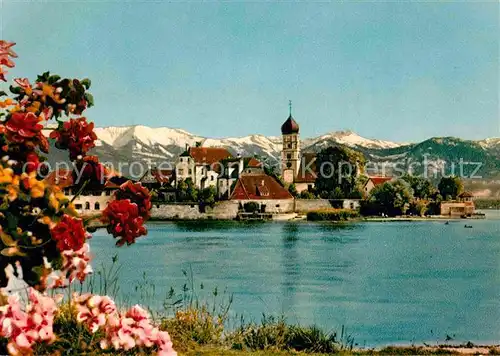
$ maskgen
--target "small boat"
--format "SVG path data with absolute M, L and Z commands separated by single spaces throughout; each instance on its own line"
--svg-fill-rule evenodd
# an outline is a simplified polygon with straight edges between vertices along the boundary
M 472 226 L 470 225 L 465 225 L 464 228 L 472 228 Z
M 447 221 L 446 220 L 445 225 L 449 225 L 449 221 Z

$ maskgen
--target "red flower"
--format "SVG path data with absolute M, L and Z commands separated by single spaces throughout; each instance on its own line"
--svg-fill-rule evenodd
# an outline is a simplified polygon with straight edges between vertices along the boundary
M 26 155 L 25 171 L 28 173 L 35 171 L 39 168 L 40 164 L 39 156 L 34 152 L 31 152 Z
M 128 181 L 121 185 L 119 190 L 116 193 L 116 199 L 119 200 L 128 199 L 133 203 L 137 204 L 139 210 L 139 214 L 145 219 L 149 219 L 151 207 L 152 206 L 150 193 L 147 188 L 143 187 L 141 183 L 133 183 L 132 181 Z
M 96 146 L 94 142 L 97 138 L 97 137 L 93 130 L 95 124 L 87 122 L 85 117 L 74 119 L 64 122 L 62 127 L 55 130 L 50 134 L 50 138 L 56 139 L 56 147 L 63 149 L 68 149 L 70 152 L 70 159 L 75 160 L 80 155 L 84 155 L 92 148 Z
M 129 245 L 135 242 L 136 238 L 147 233 L 144 225 L 144 219 L 139 214 L 139 210 L 137 204 L 133 203 L 128 199 L 124 200 L 115 200 L 109 203 L 103 212 L 102 221 L 108 224 L 107 230 L 115 237 L 120 237 L 116 244 L 120 246 L 126 243 Z
M 36 115 L 30 112 L 14 112 L 5 124 L 7 131 L 7 136 L 10 141 L 18 143 L 22 143 L 39 135 L 44 125 L 39 124 L 39 120 Z
M 73 180 L 76 185 L 80 185 L 87 181 L 87 187 L 99 187 L 103 185 L 106 177 L 106 170 L 104 166 L 100 163 L 97 156 L 87 156 L 82 159 L 77 161 L 76 160 L 75 169 L 73 172 Z
M 61 251 L 68 251 L 66 250 L 76 251 L 80 250 L 83 246 L 85 242 L 90 236 L 86 231 L 84 227 L 81 219 L 74 218 L 68 215 L 64 215 L 60 221 L 55 227 L 50 230 L 51 235 L 53 240 L 55 240 L 57 244 L 57 248 Z

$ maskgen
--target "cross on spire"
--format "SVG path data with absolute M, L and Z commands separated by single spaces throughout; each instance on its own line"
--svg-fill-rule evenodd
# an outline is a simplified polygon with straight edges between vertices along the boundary
M 291 117 L 292 113 L 292 102 L 293 101 L 289 100 L 289 114 Z

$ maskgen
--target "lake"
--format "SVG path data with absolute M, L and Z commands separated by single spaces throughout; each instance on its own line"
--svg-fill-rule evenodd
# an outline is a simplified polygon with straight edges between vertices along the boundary
M 440 221 L 408 222 L 378 222 L 345 224 L 317 223 L 257 223 L 215 222 L 149 223 L 149 236 L 139 238 L 136 244 L 128 247 L 116 248 L 112 237 L 102 230 L 95 233 L 91 241 L 92 250 L 96 253 L 93 265 L 96 270 L 101 264 L 110 265 L 112 255 L 118 254 L 121 265 L 119 299 L 148 304 L 158 309 L 171 286 L 180 291 L 186 279 L 182 271 L 192 271 L 195 285 L 205 285 L 204 296 L 211 299 L 209 291 L 216 287 L 234 294 L 233 312 L 243 314 L 246 320 L 259 321 L 263 313 L 275 315 L 285 314 L 290 323 L 316 324 L 329 331 L 339 330 L 343 324 L 360 346 L 378 346 L 392 343 L 401 344 L 443 341 L 448 334 L 458 341 L 471 341 L 477 343 L 499 343 L 500 336 L 500 214 L 488 213 L 488 219 L 468 221 L 474 228 L 466 229 L 463 221 L 452 221 L 447 225 Z M 138 286 L 142 283 L 144 272 L 148 281 L 156 286 L 154 301 L 148 300 Z

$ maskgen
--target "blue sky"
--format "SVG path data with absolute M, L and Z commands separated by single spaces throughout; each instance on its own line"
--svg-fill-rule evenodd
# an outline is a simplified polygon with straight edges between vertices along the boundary
M 80 1 L 18 2 L 3 0 L 0 6 L 2 37 L 18 43 L 16 47 L 19 57 L 11 76 L 34 76 L 48 69 L 64 76 L 90 77 L 96 104 L 86 115 L 99 126 L 140 124 L 183 128 L 197 134 L 212 137 L 242 136 L 254 133 L 279 136 L 281 123 L 286 119 L 289 99 L 293 100 L 293 114 L 301 126 L 301 136 L 309 137 L 332 131 L 350 129 L 363 136 L 398 141 L 417 141 L 433 136 L 456 136 L 471 139 L 500 136 L 499 96 L 499 5 L 495 2 L 461 3 L 409 2 L 307 3 L 248 2 L 226 3 L 175 3 L 139 1 Z

